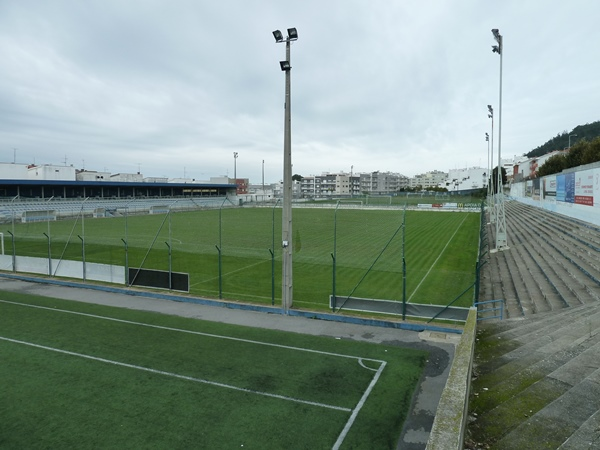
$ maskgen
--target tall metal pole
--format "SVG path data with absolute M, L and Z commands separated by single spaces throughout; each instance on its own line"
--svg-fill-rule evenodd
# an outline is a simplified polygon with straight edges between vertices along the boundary
M 486 180 L 487 186 L 487 194 L 488 198 L 489 198 L 491 186 L 490 187 L 491 174 L 490 169 L 491 165 L 490 158 L 490 147 L 489 134 L 485 132 L 485 137 L 487 144 L 487 172 L 488 180 Z
M 238 152 L 233 152 L 234 160 L 234 182 L 236 185 L 236 195 L 237 193 L 237 162 Z
M 283 181 L 284 187 L 282 220 L 283 272 L 282 297 L 283 309 L 286 314 L 293 305 L 293 294 L 292 253 L 292 179 L 291 148 L 291 70 L 285 70 L 285 108 L 284 131 L 284 177 Z M 286 44 L 286 60 L 291 68 L 290 49 L 290 41 L 288 37 Z
M 497 46 L 493 46 L 493 51 L 499 54 L 500 58 L 499 91 L 499 109 L 498 132 L 498 190 L 496 226 L 496 251 L 508 249 L 504 199 L 503 191 L 502 176 L 501 151 L 501 136 L 502 102 L 502 69 L 503 47 L 503 37 L 499 33 L 498 29 L 493 29 L 492 32 L 498 44 Z
M 494 148 L 493 144 L 494 126 L 494 117 L 492 105 L 488 105 L 488 117 L 491 118 L 491 147 L 490 166 L 489 183 L 491 186 L 490 196 L 488 200 L 488 208 L 490 212 L 490 223 L 496 223 L 496 201 L 494 185 L 493 170 L 493 164 Z
M 292 248 L 292 174 L 291 151 L 291 69 L 290 46 L 291 41 L 297 40 L 298 36 L 296 28 L 288 28 L 288 36 L 284 39 L 282 33 L 278 30 L 274 31 L 273 34 L 277 43 L 286 42 L 286 61 L 280 61 L 281 68 L 285 73 L 284 149 L 283 192 L 282 225 L 282 308 L 285 315 L 293 305 Z

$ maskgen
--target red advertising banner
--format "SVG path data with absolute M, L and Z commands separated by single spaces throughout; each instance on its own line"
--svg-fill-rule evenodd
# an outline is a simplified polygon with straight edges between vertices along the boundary
M 587 171 L 575 172 L 575 190 L 574 203 L 583 205 L 592 206 L 594 205 L 594 170 L 585 170 Z

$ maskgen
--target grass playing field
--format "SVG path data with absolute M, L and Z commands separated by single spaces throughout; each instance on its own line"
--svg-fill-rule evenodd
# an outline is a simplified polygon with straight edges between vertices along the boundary
M 0 448 L 273 448 L 351 448 L 355 449 L 394 448 L 427 354 L 411 349 L 211 323 L 197 320 L 14 293 L 2 292 L 0 296 L 0 378 L 3 394 L 0 404 Z
M 265 303 L 281 303 L 281 210 L 277 208 L 232 208 L 220 210 L 204 210 L 167 214 L 36 223 L 14 224 L 16 255 L 48 257 L 49 246 L 52 258 L 82 260 L 82 237 L 85 241 L 86 262 L 125 265 L 125 241 L 128 245 L 128 266 L 148 269 L 169 270 L 169 247 L 172 271 L 190 274 L 190 292 L 196 295 Z M 404 210 L 394 210 L 313 209 L 293 208 L 293 227 L 294 306 L 315 309 L 327 309 L 333 289 L 333 256 L 336 252 L 336 294 L 402 301 L 403 291 L 402 263 Z M 418 303 L 448 304 L 473 282 L 480 224 L 479 213 L 407 211 L 405 224 L 406 294 L 408 301 Z M 470 306 L 472 295 L 466 295 L 454 306 Z

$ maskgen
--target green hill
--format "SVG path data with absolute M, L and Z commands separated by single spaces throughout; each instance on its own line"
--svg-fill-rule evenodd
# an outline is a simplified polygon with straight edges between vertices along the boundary
M 530 158 L 540 156 L 556 150 L 563 150 L 569 146 L 569 137 L 571 134 L 571 146 L 576 142 L 585 139 L 589 141 L 600 136 L 600 120 L 592 123 L 577 126 L 571 132 L 565 131 L 560 133 L 555 137 L 551 139 L 544 144 L 527 153 L 526 156 Z

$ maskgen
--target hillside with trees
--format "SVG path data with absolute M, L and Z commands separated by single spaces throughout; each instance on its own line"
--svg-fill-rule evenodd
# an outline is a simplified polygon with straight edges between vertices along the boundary
M 557 154 L 550 157 L 545 162 L 538 170 L 538 176 L 543 176 L 558 173 L 566 169 L 580 166 L 600 161 L 600 136 L 590 140 L 582 140 L 572 145 L 570 151 Z
M 571 136 L 571 147 L 577 142 L 584 140 L 591 141 L 600 136 L 600 120 L 589 124 L 576 126 L 571 132 L 565 131 L 560 133 L 555 137 L 551 139 L 544 144 L 527 153 L 526 156 L 530 158 L 541 156 L 556 150 L 563 150 L 569 147 L 569 136 Z

